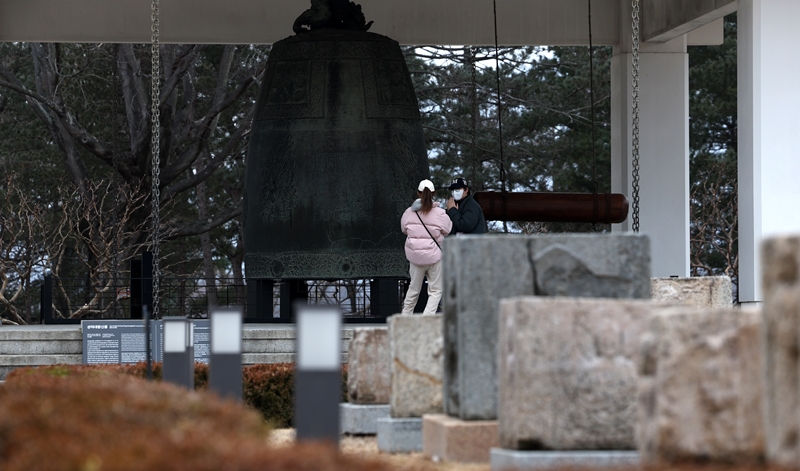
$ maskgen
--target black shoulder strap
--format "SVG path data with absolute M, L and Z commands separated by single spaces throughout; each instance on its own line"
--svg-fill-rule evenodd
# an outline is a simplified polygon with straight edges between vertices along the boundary
M 430 236 L 436 245 L 440 250 L 441 252 L 441 248 L 439 244 L 429 230 L 422 219 L 417 210 L 415 212 L 423 226 Z

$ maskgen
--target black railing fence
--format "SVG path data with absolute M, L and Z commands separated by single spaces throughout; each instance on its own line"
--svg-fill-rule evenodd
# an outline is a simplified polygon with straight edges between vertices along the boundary
M 206 318 L 210 306 L 240 306 L 245 309 L 245 322 L 292 323 L 291 305 L 298 301 L 306 301 L 312 304 L 334 304 L 340 306 L 346 323 L 382 323 L 390 315 L 400 312 L 403 298 L 407 289 L 408 280 L 392 278 L 326 281 L 314 280 L 287 280 L 279 282 L 268 280 L 238 280 L 230 278 L 165 277 L 160 280 L 160 316 L 184 316 L 196 318 Z M 152 279 L 147 275 L 147 263 L 112 279 L 100 280 L 58 278 L 51 275 L 46 276 L 41 288 L 41 307 L 42 321 L 47 324 L 78 323 L 83 319 L 142 319 L 142 306 L 147 306 L 152 313 Z M 418 307 L 423 306 L 427 298 L 424 288 Z

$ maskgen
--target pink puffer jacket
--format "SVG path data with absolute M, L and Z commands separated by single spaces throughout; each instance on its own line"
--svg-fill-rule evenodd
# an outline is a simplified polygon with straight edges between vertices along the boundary
M 408 236 L 405 245 L 406 258 L 413 264 L 422 266 L 431 265 L 439 261 L 442 255 L 440 248 L 434 242 L 428 232 L 434 236 L 439 244 L 452 229 L 452 222 L 446 212 L 435 203 L 433 208 L 426 214 L 421 212 L 416 213 L 421 207 L 421 203 L 418 198 L 403 214 L 401 220 L 401 231 Z M 418 214 L 427 227 L 427 232 L 417 215 Z

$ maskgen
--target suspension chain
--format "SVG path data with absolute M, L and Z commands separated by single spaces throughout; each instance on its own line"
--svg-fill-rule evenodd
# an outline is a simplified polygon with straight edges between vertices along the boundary
M 153 310 L 151 319 L 159 319 L 159 288 L 160 279 L 159 256 L 160 232 L 160 121 L 159 107 L 160 75 L 159 28 L 159 0 L 152 0 L 151 50 L 152 60 L 151 97 L 151 141 L 152 163 L 151 169 L 152 175 L 151 197 L 152 209 L 152 234 L 151 250 L 153 257 Z
M 119 182 L 119 189 L 125 188 L 125 182 L 120 171 L 119 162 L 120 147 L 117 133 L 123 128 L 120 101 L 121 97 L 117 94 L 121 89 L 121 81 L 117 64 L 119 49 L 119 44 L 113 49 L 114 53 L 113 80 L 112 84 L 113 90 L 112 96 L 114 97 L 113 108 L 113 117 L 112 152 L 112 166 L 114 171 L 113 179 Z M 113 285 L 115 293 L 115 309 L 119 309 L 118 290 L 120 255 L 120 239 L 122 230 L 120 226 L 120 220 L 119 216 L 121 200 L 121 191 L 116 191 L 115 193 L 112 217 L 112 273 Z
M 496 104 L 498 123 L 499 153 L 499 167 L 502 191 L 505 195 L 506 189 L 506 172 L 504 163 L 503 140 L 502 104 L 502 95 L 500 73 L 499 46 L 498 39 L 497 17 L 496 6 L 496 0 L 493 0 L 494 37 L 495 59 L 495 69 L 497 93 L 497 106 Z M 506 223 L 504 220 L 504 227 L 506 227 Z
M 633 198 L 632 208 L 633 216 L 632 229 L 634 233 L 639 233 L 639 191 L 640 187 L 639 182 L 639 146 L 640 142 L 639 135 L 639 55 L 640 41 L 639 18 L 639 0 L 632 0 L 632 109 L 632 200 Z

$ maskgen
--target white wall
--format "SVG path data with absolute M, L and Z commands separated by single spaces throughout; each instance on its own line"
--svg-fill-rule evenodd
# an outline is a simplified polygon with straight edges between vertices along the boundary
M 781 234 L 800 234 L 800 79 L 800 27 L 800 2 L 796 0 L 738 0 L 738 101 L 739 213 L 740 300 L 744 302 L 761 302 L 761 282 L 760 249 L 762 239 Z

